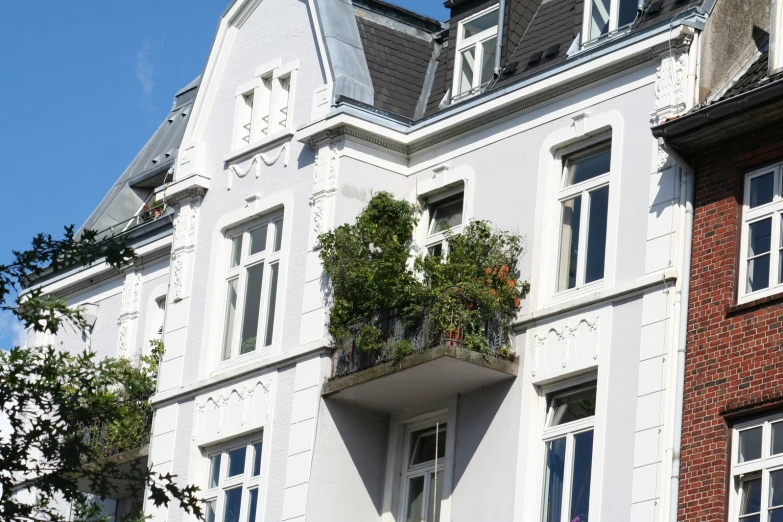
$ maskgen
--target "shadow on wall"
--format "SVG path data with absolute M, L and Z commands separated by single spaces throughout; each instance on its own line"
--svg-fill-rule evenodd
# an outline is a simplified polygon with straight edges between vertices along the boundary
M 370 499 L 374 505 L 376 512 L 380 516 L 382 509 L 389 427 L 389 416 L 375 413 L 334 400 L 324 399 L 325 406 L 346 448 Z

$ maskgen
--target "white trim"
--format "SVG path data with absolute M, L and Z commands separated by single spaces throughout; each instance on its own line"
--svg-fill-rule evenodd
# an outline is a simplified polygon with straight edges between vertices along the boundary
M 594 0 L 585 0 L 583 11 L 582 38 L 582 46 L 587 47 L 597 42 L 626 33 L 623 29 L 627 28 L 630 24 L 622 26 L 618 26 L 619 20 L 619 8 L 622 0 L 610 0 L 609 13 L 609 24 L 606 33 L 597 36 L 592 38 L 589 37 L 590 17 Z
M 451 499 L 453 491 L 453 478 L 455 443 L 456 438 L 458 398 L 456 396 L 398 413 L 392 414 L 389 427 L 388 449 L 382 508 L 381 522 L 394 522 L 404 517 L 400 509 L 404 502 L 403 498 L 402 475 L 403 459 L 406 457 L 408 426 L 414 424 L 432 424 L 437 420 L 446 419 L 447 431 L 444 465 L 444 473 L 440 517 L 441 521 L 451 521 Z
M 292 233 L 292 225 L 295 211 L 293 195 L 288 191 L 279 191 L 265 198 L 255 195 L 247 198 L 245 206 L 224 215 L 218 219 L 213 227 L 209 274 L 207 285 L 206 301 L 210 319 L 204 326 L 205 330 L 201 348 L 200 374 L 203 378 L 216 371 L 222 343 L 223 299 L 222 295 L 224 276 L 228 255 L 224 255 L 229 243 L 225 241 L 225 234 L 230 228 L 238 227 L 276 211 L 283 210 L 283 242 L 280 254 L 277 296 L 278 304 L 275 313 L 275 325 L 279 325 L 272 346 L 265 356 L 269 357 L 280 354 L 283 334 L 284 316 L 288 282 L 288 272 Z M 256 368 L 259 363 L 259 355 L 244 359 L 242 366 L 252 363 Z M 219 372 L 232 370 L 235 366 L 226 365 Z
M 771 0 L 770 24 L 769 47 L 769 56 L 768 75 L 776 74 L 783 71 L 783 0 Z
M 483 42 L 498 37 L 500 20 L 499 5 L 496 4 L 458 22 L 457 40 L 455 52 L 454 75 L 452 79 L 452 99 L 458 99 L 463 100 L 471 95 L 476 94 L 482 85 L 480 81 L 483 62 Z M 470 91 L 460 92 L 459 81 L 462 70 L 462 53 L 470 47 L 475 48 L 474 59 L 474 75 Z M 463 40 L 464 25 L 495 11 L 499 12 L 496 23 L 493 27 Z M 493 50 L 497 51 L 496 44 Z M 494 73 L 494 60 L 492 65 Z
M 546 210 L 536 213 L 534 228 L 535 232 L 531 251 L 541 253 L 541 262 L 533 264 L 531 278 L 536 284 L 532 286 L 530 295 L 531 309 L 540 309 L 546 306 L 564 303 L 614 285 L 618 230 L 617 219 L 621 194 L 621 173 L 624 149 L 623 115 L 617 111 L 613 110 L 591 116 L 580 117 L 580 126 L 572 125 L 553 132 L 544 141 L 540 150 L 537 190 L 537 201 L 543 202 Z M 559 196 L 563 169 L 560 153 L 563 149 L 569 151 L 582 142 L 590 144 L 611 135 L 611 165 L 608 183 L 610 187 L 607 223 L 604 277 L 601 281 L 563 292 L 556 292 L 559 241 L 560 235 L 560 201 Z
M 260 77 L 269 75 L 273 73 L 275 69 L 280 68 L 282 59 L 279 57 L 255 68 L 255 77 Z
M 778 163 L 746 173 L 743 178 L 743 192 L 742 213 L 740 221 L 741 233 L 739 251 L 738 290 L 738 304 L 746 303 L 754 300 L 783 292 L 783 282 L 778 280 L 780 269 L 780 257 L 783 247 L 783 239 L 780 235 L 783 231 L 783 163 Z M 771 231 L 769 257 L 769 285 L 765 288 L 751 292 L 747 292 L 747 277 L 749 228 L 751 224 L 771 218 Z M 750 180 L 766 174 L 773 174 L 773 201 L 750 209 Z

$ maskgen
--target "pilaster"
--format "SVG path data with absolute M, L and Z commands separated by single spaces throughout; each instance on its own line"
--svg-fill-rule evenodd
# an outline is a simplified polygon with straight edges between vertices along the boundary
M 136 363 L 140 357 L 140 353 L 136 344 L 140 306 L 140 296 L 142 280 L 141 272 L 138 270 L 130 270 L 126 273 L 123 287 L 121 311 L 118 318 L 119 330 L 119 335 L 117 353 L 118 357 L 124 358 Z

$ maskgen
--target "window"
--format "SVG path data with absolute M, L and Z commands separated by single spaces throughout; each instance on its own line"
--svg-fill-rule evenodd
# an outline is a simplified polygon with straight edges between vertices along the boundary
M 545 465 L 543 487 L 542 522 L 587 522 L 589 518 L 589 499 L 590 495 L 594 425 L 596 401 L 596 385 L 592 384 L 556 393 L 547 397 L 547 412 L 543 438 L 545 449 Z
M 461 22 L 458 29 L 456 51 L 457 63 L 455 69 L 455 75 L 453 91 L 456 98 L 468 95 L 478 91 L 489 83 L 493 76 L 496 56 L 499 11 L 496 5 L 488 11 L 484 11 Z
M 407 441 L 403 471 L 403 509 L 405 522 L 439 522 L 440 515 L 444 476 L 444 468 L 447 426 L 445 422 L 436 422 L 435 424 L 410 426 L 407 431 Z
M 152 329 L 150 339 L 155 340 L 162 341 L 163 339 L 166 309 L 166 296 L 164 295 L 155 300 L 155 307 L 152 311 L 153 315 Z
M 783 520 L 783 415 L 778 414 L 764 419 L 740 424 L 733 428 L 733 440 L 731 474 L 733 483 L 732 510 L 731 520 L 742 522 L 778 522 Z
M 209 454 L 208 461 L 205 493 L 203 497 L 206 522 L 256 522 L 258 509 L 261 469 L 262 443 L 259 439 L 253 442 L 237 445 Z
M 611 159 L 611 146 L 608 141 L 563 157 L 562 183 L 559 198 L 560 217 L 559 221 L 560 233 L 556 290 L 560 292 L 582 287 L 602 280 L 604 276 L 609 195 L 609 179 Z
M 460 232 L 463 224 L 464 200 L 464 192 L 460 186 L 458 193 L 452 190 L 436 197 L 431 198 L 428 202 L 429 219 L 425 245 L 428 255 L 439 256 L 446 256 L 448 252 L 447 235 Z
M 615 31 L 634 22 L 636 18 L 639 4 L 639 0 L 586 0 L 584 38 L 584 42 L 588 42 Z
M 740 249 L 741 257 L 739 294 L 742 302 L 779 292 L 783 287 L 783 227 L 781 227 L 781 216 L 783 212 L 783 198 L 781 188 L 783 183 L 782 166 L 778 165 L 745 175 L 742 233 Z
M 274 320 L 275 316 L 280 256 L 282 244 L 282 216 L 276 215 L 229 233 L 229 267 L 226 274 L 224 327 L 221 360 L 223 361 L 249 354 L 270 346 L 274 339 Z
M 256 80 L 242 87 L 238 91 L 236 110 L 236 127 L 234 149 L 245 147 L 274 134 L 290 128 L 290 108 L 292 80 L 295 72 L 291 70 L 277 77 L 278 70 L 273 70 L 261 76 Z

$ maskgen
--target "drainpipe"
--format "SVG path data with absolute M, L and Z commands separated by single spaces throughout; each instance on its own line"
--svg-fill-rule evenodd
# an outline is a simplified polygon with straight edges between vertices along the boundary
M 687 334 L 689 291 L 693 237 L 693 229 L 694 173 L 693 169 L 680 155 L 661 139 L 659 145 L 680 167 L 680 194 L 685 208 L 684 239 L 681 268 L 682 272 L 680 289 L 676 298 L 674 315 L 679 318 L 678 345 L 676 360 L 675 404 L 673 433 L 671 450 L 672 462 L 669 522 L 677 522 L 680 474 L 680 464 L 685 371 L 685 365 L 687 345 Z
M 499 0 L 499 8 L 498 29 L 496 45 L 496 52 L 494 72 L 495 77 L 499 79 L 501 72 L 501 58 L 502 52 L 505 21 L 505 10 L 506 0 Z

